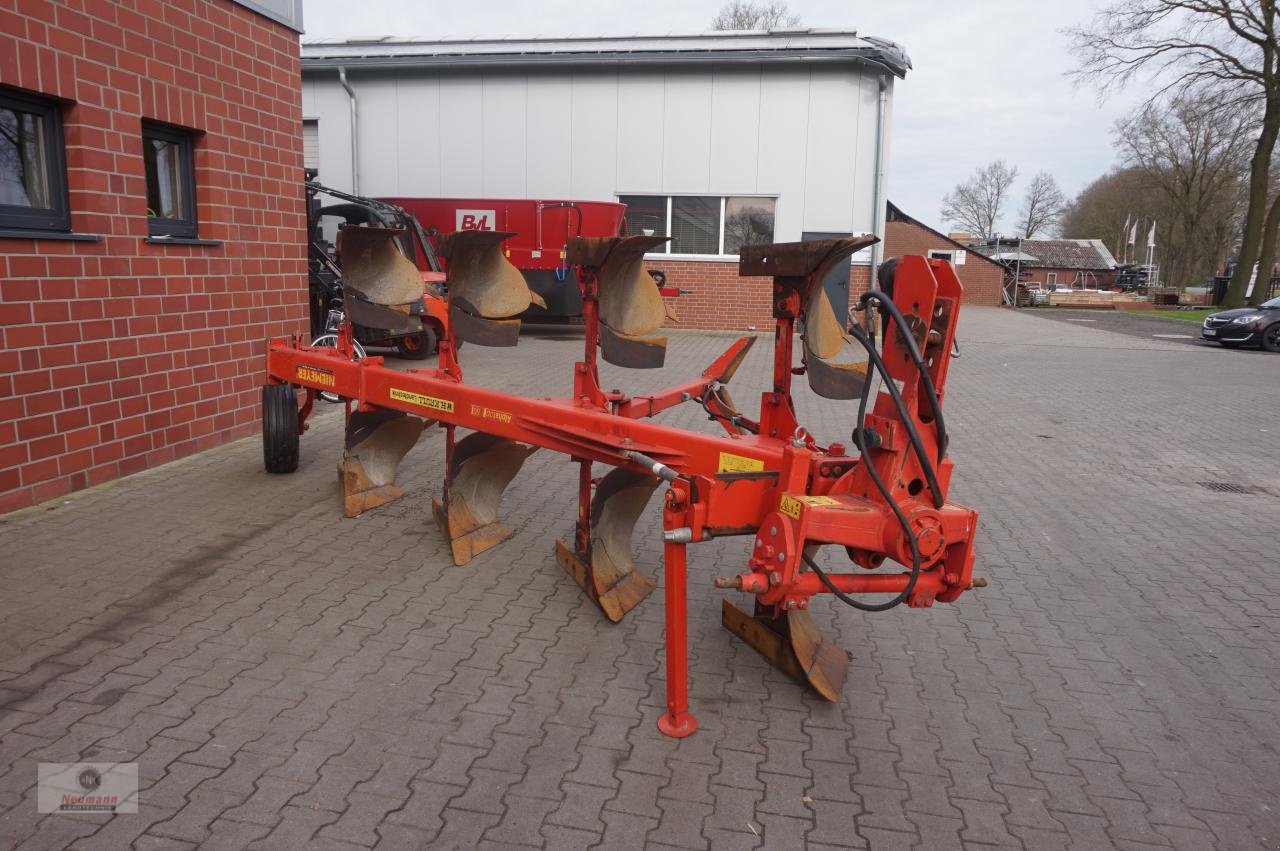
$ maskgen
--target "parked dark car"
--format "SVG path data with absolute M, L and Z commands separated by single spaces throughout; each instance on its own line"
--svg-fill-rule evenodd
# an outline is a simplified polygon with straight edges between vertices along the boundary
M 1215 313 L 1206 317 L 1202 329 L 1201 337 L 1205 340 L 1219 343 L 1224 347 L 1233 348 L 1258 344 L 1268 351 L 1280 353 L 1280 296 L 1269 300 L 1256 307 L 1239 308 Z

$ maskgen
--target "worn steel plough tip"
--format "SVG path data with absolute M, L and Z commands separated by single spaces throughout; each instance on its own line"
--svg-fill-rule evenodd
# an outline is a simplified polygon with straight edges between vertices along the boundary
M 474 432 L 457 443 L 449 460 L 444 501 L 432 500 L 435 517 L 442 531 L 449 540 L 454 561 L 457 566 L 465 565 L 473 558 L 509 537 L 511 532 L 497 522 L 498 511 L 504 491 L 521 468 L 526 458 L 537 448 L 482 432 Z
M 728 350 L 734 352 L 732 356 L 725 361 L 717 360 L 708 370 L 703 373 L 704 377 L 713 378 L 724 385 L 730 382 L 746 358 L 758 338 L 754 337 L 744 337 Z
M 480 345 L 515 345 L 511 340 L 518 335 L 519 322 L 513 319 L 534 304 L 545 307 L 543 298 L 530 290 L 522 274 L 506 257 L 501 248 L 502 242 L 515 234 L 508 232 L 486 231 L 460 231 L 441 236 L 438 251 L 448 262 L 448 284 L 450 296 L 450 314 L 454 332 L 460 339 Z
M 646 336 L 663 325 L 669 313 L 656 283 L 643 266 L 644 253 L 668 242 L 666 237 L 634 236 L 619 239 L 610 247 L 598 273 L 602 355 L 607 362 L 630 368 L 660 368 L 664 362 L 667 338 Z
M 337 465 L 345 515 L 354 518 L 366 510 L 382 505 L 399 497 L 404 493 L 395 483 L 398 466 L 405 455 L 416 443 L 425 427 L 432 422 L 390 409 L 378 409 L 370 411 L 354 411 L 347 420 L 344 459 Z
M 654 476 L 617 467 L 602 478 L 591 500 L 590 515 L 592 526 L 588 553 L 575 552 L 558 540 L 556 544 L 557 559 L 561 566 L 613 622 L 617 622 L 648 595 L 656 585 L 654 580 L 637 571 L 632 556 L 632 534 L 636 523 L 660 481 Z
M 835 361 L 842 352 L 848 350 L 853 341 L 836 315 L 823 286 L 817 284 L 805 309 L 804 349 L 807 379 L 812 390 L 825 398 L 845 400 L 859 398 L 868 379 L 868 362 L 866 354 L 862 353 L 860 361 Z
M 838 702 L 847 671 L 848 654 L 840 647 L 824 639 L 807 611 L 796 608 L 772 617 L 758 606 L 754 616 L 746 614 L 726 599 L 722 601 L 722 625 L 742 639 L 774 665 L 797 681 L 808 684 L 823 698 L 832 702 Z

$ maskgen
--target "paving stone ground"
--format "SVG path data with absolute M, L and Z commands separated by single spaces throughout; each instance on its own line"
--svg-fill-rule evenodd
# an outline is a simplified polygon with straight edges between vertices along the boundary
M 552 543 L 572 530 L 575 469 L 558 455 L 534 454 L 504 504 L 513 539 L 458 569 L 429 518 L 442 458 L 440 437 L 429 435 L 402 466 L 405 499 L 355 520 L 340 517 L 333 473 L 341 442 L 340 413 L 329 407 L 304 438 L 301 470 L 288 477 L 263 473 L 257 440 L 244 441 L 0 520 L 0 847 L 313 847 L 1028 848 L 1280 848 L 1280 559 L 1276 531 L 1280 508 L 1280 359 L 1144 339 L 1005 311 L 968 309 L 946 399 L 956 469 L 952 497 L 982 511 L 977 568 L 992 584 L 952 604 L 866 616 L 822 597 L 814 618 L 853 655 L 842 702 L 828 705 L 782 676 L 719 626 L 719 598 L 710 578 L 742 569 L 747 539 L 722 540 L 691 549 L 692 700 L 702 728 L 684 741 L 663 738 L 654 726 L 663 702 L 661 589 L 618 625 L 610 625 L 556 566 Z M 142 789 L 138 815 L 39 815 L 35 805 L 37 762 L 138 762 Z M 527 335 L 515 351 L 464 349 L 470 381 L 528 392 L 565 393 L 580 343 L 571 333 Z M 662 374 L 607 372 L 606 384 L 642 390 L 697 373 L 729 339 L 718 335 L 674 334 Z M 853 406 L 818 401 L 799 389 L 801 416 L 820 439 L 847 439 Z M 635 534 L 640 562 L 657 576 L 661 543 L 656 499 Z M 733 384 L 744 403 L 767 379 L 769 340 L 763 339 Z M 709 429 L 691 405 L 662 420 Z M 1251 484 L 1265 493 L 1218 493 L 1198 482 Z
M 1074 310 L 1056 307 L 1033 309 L 1035 317 L 1071 323 L 1078 323 L 1096 329 L 1110 331 L 1147 340 L 1155 339 L 1189 346 L 1220 349 L 1219 343 L 1201 340 L 1201 322 L 1186 319 L 1187 314 L 1180 311 L 1169 311 L 1167 315 L 1151 315 L 1109 310 Z M 1269 354 L 1259 349 L 1240 349 L 1240 355 L 1265 357 Z

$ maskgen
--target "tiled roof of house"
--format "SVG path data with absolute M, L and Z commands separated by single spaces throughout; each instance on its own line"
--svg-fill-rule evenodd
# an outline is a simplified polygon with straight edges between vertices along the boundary
M 1117 267 L 1117 261 L 1100 239 L 1025 239 L 1018 241 L 1002 239 L 997 247 L 989 243 L 975 245 L 974 249 L 989 255 L 1019 251 L 1036 259 L 1021 261 L 1024 267 L 1058 268 L 1092 270 L 1111 270 Z

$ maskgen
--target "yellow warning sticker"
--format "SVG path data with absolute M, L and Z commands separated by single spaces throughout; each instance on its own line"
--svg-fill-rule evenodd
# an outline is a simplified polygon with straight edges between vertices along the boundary
M 454 412 L 454 405 L 452 401 L 424 395 L 396 388 L 391 388 L 388 393 L 392 399 L 407 402 L 433 410 L 450 413 Z
M 332 387 L 336 386 L 335 376 L 330 371 L 303 365 L 297 365 L 295 371 L 296 377 L 302 381 L 318 384 L 323 386 Z
M 720 451 L 718 462 L 718 472 L 756 472 L 763 471 L 765 466 L 763 461 L 756 459 Z
M 833 498 L 824 496 L 794 496 L 783 494 L 780 501 L 780 511 L 794 519 L 799 519 L 803 505 L 818 506 L 838 505 L 839 501 Z

